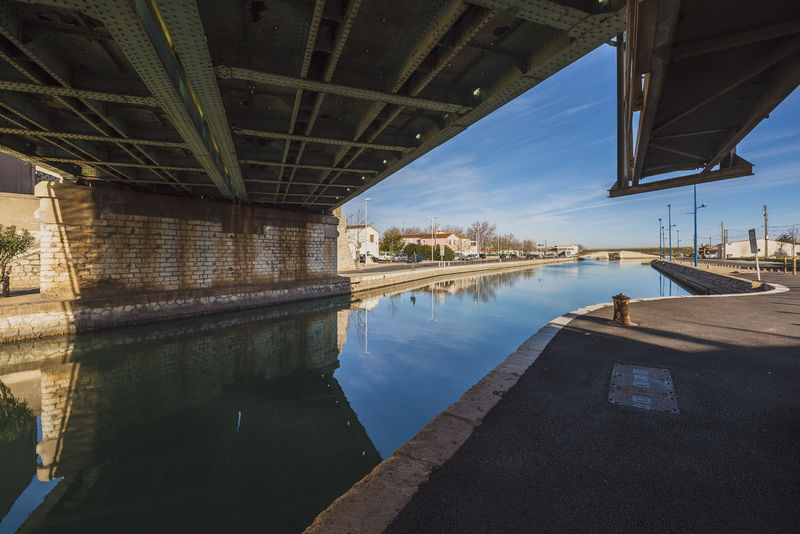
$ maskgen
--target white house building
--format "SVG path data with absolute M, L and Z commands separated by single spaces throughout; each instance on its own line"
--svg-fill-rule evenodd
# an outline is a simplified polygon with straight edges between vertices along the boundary
M 346 230 L 348 245 L 354 257 L 365 254 L 369 254 L 376 257 L 379 255 L 379 248 L 380 232 L 371 225 L 357 225 L 353 226 L 347 225 Z
M 752 257 L 753 253 L 750 250 L 750 240 L 742 240 L 740 241 L 728 242 L 723 245 L 723 254 L 725 259 L 732 258 L 743 258 Z M 791 243 L 780 242 L 769 238 L 766 257 L 780 257 L 793 255 L 793 248 Z M 764 237 L 756 239 L 760 256 L 765 256 L 764 251 Z M 800 254 L 800 245 L 794 245 L 794 255 Z
M 465 236 L 450 232 L 437 232 L 434 237 L 432 234 L 401 234 L 401 237 L 406 244 L 431 245 L 432 243 L 436 246 L 445 246 L 451 248 L 454 252 L 464 254 L 477 254 L 477 249 L 476 242 Z

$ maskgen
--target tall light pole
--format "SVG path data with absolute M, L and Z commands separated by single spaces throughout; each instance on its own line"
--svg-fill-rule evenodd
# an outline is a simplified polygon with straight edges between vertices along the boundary
M 693 201 L 694 209 L 694 266 L 697 267 L 698 265 L 698 255 L 697 232 L 697 210 L 708 206 L 704 204 L 698 206 L 696 196 L 696 183 L 693 188 L 694 190 L 694 203 Z
M 669 260 L 672 261 L 672 248 L 671 235 L 672 231 L 671 216 L 671 204 L 668 204 L 668 217 L 669 239 Z
M 663 237 L 662 228 L 662 222 L 661 224 L 662 219 L 660 218 L 658 219 L 659 223 L 659 259 L 663 259 L 662 248 L 662 235 Z
M 680 258 L 680 233 L 679 229 L 676 229 L 677 235 L 677 241 L 678 255 Z

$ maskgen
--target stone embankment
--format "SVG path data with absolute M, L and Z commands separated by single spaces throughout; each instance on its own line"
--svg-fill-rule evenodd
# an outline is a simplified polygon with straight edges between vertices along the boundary
M 713 269 L 710 265 L 703 269 L 666 261 L 656 260 L 651 263 L 652 267 L 666 275 L 670 278 L 698 294 L 719 294 L 746 293 L 763 290 L 765 288 L 763 283 L 736 277 L 729 274 L 724 274 L 725 269 Z
M 259 287 L 199 288 L 184 290 L 123 295 L 118 297 L 72 298 L 67 299 L 37 295 L 28 295 L 9 298 L 0 303 L 0 343 L 112 327 L 185 317 L 341 295 L 356 294 L 387 287 L 397 287 L 417 281 L 462 275 L 466 273 L 484 273 L 523 269 L 544 264 L 570 262 L 575 259 L 558 259 L 463 265 L 414 269 L 354 276 L 311 280 L 296 283 L 268 284 Z
M 413 281 L 435 278 L 447 275 L 457 275 L 467 273 L 480 273 L 506 271 L 511 269 L 515 270 L 534 267 L 539 265 L 574 262 L 576 258 L 560 258 L 558 259 L 546 259 L 505 262 L 499 262 L 468 264 L 453 264 L 441 267 L 429 267 L 414 269 L 405 269 L 392 272 L 382 272 L 371 274 L 349 275 L 352 293 L 356 293 L 395 285 Z

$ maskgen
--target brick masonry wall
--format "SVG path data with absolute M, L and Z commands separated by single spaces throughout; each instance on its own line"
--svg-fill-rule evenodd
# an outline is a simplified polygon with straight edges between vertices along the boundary
M 35 244 L 33 248 L 15 260 L 12 264 L 12 268 L 10 280 L 10 287 L 12 291 L 20 289 L 30 289 L 39 287 L 40 277 L 40 259 L 38 246 Z
M 213 202 L 42 182 L 36 186 L 36 195 L 40 200 L 41 290 L 43 294 L 64 297 L 87 297 L 207 288 L 255 286 L 328 278 L 337 275 L 337 219 L 331 216 L 288 212 Z

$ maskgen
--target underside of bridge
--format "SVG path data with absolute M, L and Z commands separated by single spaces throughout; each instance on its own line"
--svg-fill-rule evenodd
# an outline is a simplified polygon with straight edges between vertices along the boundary
M 324 213 L 364 191 L 624 30 L 626 13 L 624 2 L 615 0 L 294 0 L 8 0 L 0 3 L 0 148 L 17 156 L 57 170 L 70 179 L 121 184 L 137 190 Z
M 736 153 L 736 145 L 800 84 L 800 3 L 796 0 L 763 0 L 756 2 L 724 0 L 641 0 L 628 3 L 626 36 L 617 40 L 624 45 L 618 47 L 618 179 L 609 194 L 613 197 L 750 175 L 754 165 Z M 669 178 L 657 180 L 652 176 L 673 173 Z M 674 177 L 674 173 L 686 171 L 692 174 Z

